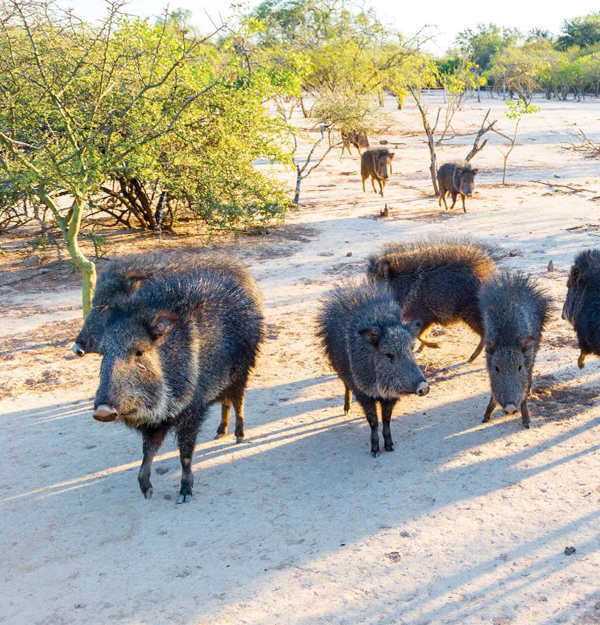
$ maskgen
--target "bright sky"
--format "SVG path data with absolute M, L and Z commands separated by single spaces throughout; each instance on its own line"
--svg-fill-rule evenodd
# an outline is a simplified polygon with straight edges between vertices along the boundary
M 494 22 L 503 26 L 516 27 L 525 32 L 536 26 L 557 33 L 564 20 L 600 10 L 596 0 L 571 0 L 565 4 L 556 0 L 543 2 L 528 0 L 505 0 L 493 2 L 486 0 L 425 0 L 416 4 L 390 0 L 370 0 L 380 17 L 400 30 L 407 36 L 413 35 L 425 25 L 435 26 L 436 38 L 428 47 L 431 52 L 441 54 L 453 44 L 456 33 L 463 29 L 473 27 L 480 23 Z M 131 13 L 144 16 L 159 16 L 168 4 L 171 9 L 184 8 L 191 10 L 194 23 L 204 30 L 209 28 L 210 22 L 206 14 L 218 22 L 220 16 L 227 17 L 230 3 L 214 0 L 129 0 L 126 10 Z M 71 7 L 83 18 L 94 19 L 103 16 L 105 4 L 102 0 L 60 0 L 62 5 Z M 258 0 L 252 0 L 251 6 L 258 4 Z

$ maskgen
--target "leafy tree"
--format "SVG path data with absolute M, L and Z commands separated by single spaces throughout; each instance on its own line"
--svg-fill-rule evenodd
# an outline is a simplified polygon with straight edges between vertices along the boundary
M 507 161 L 516 144 L 517 136 L 520 123 L 524 116 L 536 113 L 542 110 L 536 105 L 528 104 L 522 100 L 513 101 L 509 99 L 506 103 L 508 110 L 504 112 L 507 119 L 515 123 L 512 135 L 507 135 L 495 129 L 492 130 L 509 141 L 508 147 L 503 150 L 499 148 L 503 156 L 503 176 L 502 185 L 506 184 Z
M 490 69 L 493 57 L 509 46 L 513 46 L 521 39 L 522 35 L 517 29 L 503 28 L 495 24 L 480 24 L 474 29 L 467 29 L 460 32 L 456 38 L 456 44 L 460 52 L 466 57 L 477 65 L 483 71 Z
M 284 193 L 250 165 L 258 153 L 270 159 L 285 156 L 275 145 L 276 122 L 268 121 L 262 101 L 270 88 L 266 75 L 253 80 L 241 74 L 239 63 L 231 59 L 237 74 L 225 71 L 231 63 L 221 61 L 217 48 L 208 41 L 172 28 L 166 19 L 159 26 L 121 16 L 118 3 L 109 6 L 107 17 L 94 26 L 76 19 L 72 14 L 42 0 L 13 0 L 2 5 L 0 19 L 0 189 L 8 189 L 12 201 L 23 201 L 42 206 L 52 214 L 61 231 L 68 252 L 83 276 L 83 315 L 88 313 L 96 280 L 95 265 L 80 248 L 80 233 L 84 218 L 113 181 L 138 182 L 144 190 L 137 198 L 158 197 L 141 219 L 160 224 L 162 208 L 170 202 L 186 203 L 189 208 L 219 226 L 237 219 L 261 220 L 283 210 Z M 229 48 L 223 44 L 226 61 Z
M 562 34 L 558 39 L 556 45 L 559 50 L 565 50 L 573 46 L 588 47 L 600 43 L 600 13 L 593 13 L 583 17 L 579 17 L 567 20 L 563 23 Z

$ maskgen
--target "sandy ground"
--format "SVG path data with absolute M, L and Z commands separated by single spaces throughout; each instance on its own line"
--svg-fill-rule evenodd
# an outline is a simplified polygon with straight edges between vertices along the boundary
M 269 337 L 247 393 L 247 440 L 239 446 L 230 437 L 213 441 L 219 416 L 214 408 L 200 435 L 195 461 L 196 492 L 192 504 L 176 507 L 180 468 L 173 438 L 168 439 L 154 466 L 154 499 L 145 502 L 136 485 L 142 445 L 136 434 L 118 425 L 94 422 L 90 408 L 98 377 L 99 358 L 76 359 L 68 350 L 81 322 L 77 277 L 12 267 L 0 279 L 1 342 L 0 533 L 0 623 L 35 625 L 86 624 L 337 624 L 600 623 L 600 436 L 600 363 L 593 359 L 579 372 L 574 334 L 560 317 L 568 267 L 577 250 L 598 245 L 600 233 L 598 162 L 561 148 L 573 123 L 598 138 L 600 102 L 541 103 L 542 112 L 523 122 L 523 133 L 509 164 L 509 186 L 501 187 L 501 154 L 490 144 L 475 160 L 481 169 L 476 196 L 467 203 L 468 213 L 440 211 L 429 194 L 428 157 L 414 107 L 398 113 L 399 129 L 384 138 L 395 146 L 394 173 L 383 200 L 360 189 L 357 157 L 332 155 L 303 185 L 304 208 L 267 236 L 222 243 L 230 252 L 246 260 L 264 291 Z M 540 278 L 556 302 L 536 368 L 531 431 L 522 429 L 519 418 L 496 415 L 488 426 L 480 423 L 489 395 L 483 359 L 465 364 L 478 339 L 461 325 L 438 332 L 443 348 L 418 355 L 432 388 L 429 396 L 405 398 L 398 404 L 392 429 L 397 451 L 370 458 L 368 426 L 357 405 L 344 418 L 342 388 L 320 355 L 313 331 L 319 296 L 342 279 L 362 272 L 364 259 L 384 242 L 425 235 L 473 235 L 501 246 L 503 267 L 521 268 Z M 501 101 L 486 99 L 481 105 L 473 102 L 457 116 L 457 131 L 476 128 L 488 105 L 504 130 Z M 440 160 L 465 156 L 472 138 L 463 137 L 440 149 Z M 120 238 L 110 253 L 122 253 L 152 242 L 140 236 L 133 242 Z M 532 180 L 575 186 L 584 192 L 549 187 Z M 390 218 L 377 218 L 385 202 L 390 208 Z M 182 245 L 175 237 L 166 246 Z

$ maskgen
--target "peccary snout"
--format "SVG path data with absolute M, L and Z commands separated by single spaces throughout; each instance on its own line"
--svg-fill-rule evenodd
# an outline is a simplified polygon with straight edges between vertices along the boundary
M 84 347 L 79 343 L 75 343 L 72 348 L 73 353 L 79 357 L 83 357 L 86 353 Z
M 416 389 L 416 394 L 420 396 L 424 396 L 428 394 L 430 389 L 430 388 L 426 381 L 423 380 L 423 381 L 419 383 Z
M 504 405 L 503 410 L 506 415 L 511 415 L 517 412 L 517 407 L 513 404 L 509 404 L 505 406 Z
M 104 422 L 110 422 L 115 421 L 118 416 L 118 413 L 116 409 L 110 405 L 106 404 L 100 404 L 95 410 L 93 414 L 93 418 L 99 421 Z

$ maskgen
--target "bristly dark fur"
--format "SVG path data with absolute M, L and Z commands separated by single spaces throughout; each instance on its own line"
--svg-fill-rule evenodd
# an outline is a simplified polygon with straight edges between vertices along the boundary
M 539 338 L 549 318 L 550 301 L 546 291 L 540 286 L 538 281 L 520 272 L 510 272 L 505 270 L 490 279 L 481 290 L 479 298 L 481 310 L 490 316 L 494 323 L 494 329 L 504 344 L 515 343 L 527 332 Z M 533 325 L 529 328 L 529 315 L 533 320 Z
M 571 268 L 567 285 L 568 289 L 563 309 L 562 317 L 571 323 L 576 332 L 581 352 L 578 363 L 581 369 L 584 365 L 585 357 L 590 354 L 600 355 L 600 249 L 589 249 L 578 253 Z
M 169 429 L 174 426 L 181 454 L 183 475 L 180 502 L 190 501 L 193 478 L 191 471 L 191 460 L 198 430 L 210 405 L 218 401 L 223 404 L 222 424 L 226 431 L 231 404 L 236 410 L 236 436 L 239 443 L 244 436 L 243 403 L 248 376 L 255 363 L 264 334 L 263 312 L 252 290 L 232 275 L 204 267 L 171 276 L 156 282 L 147 280 L 129 297 L 111 308 L 98 349 L 103 356 L 100 384 L 96 395 L 95 409 L 102 405 L 114 407 L 125 424 L 140 430 L 144 438 L 144 461 L 139 475 L 140 486 L 145 496 L 151 496 L 152 490 L 149 480 L 152 459 Z
M 368 262 L 367 274 L 373 279 L 389 283 L 402 310 L 404 320 L 422 320 L 424 337 L 432 324 L 445 326 L 462 320 L 481 337 L 484 333 L 478 303 L 478 296 L 480 287 L 497 272 L 496 264 L 490 255 L 488 246 L 468 239 L 434 238 L 390 245 L 379 255 L 371 257 Z M 471 358 L 475 358 L 481 352 L 481 343 Z M 423 339 L 422 344 L 435 346 Z
M 394 451 L 390 428 L 390 420 L 395 403 L 402 394 L 409 393 L 426 394 L 428 387 L 412 353 L 414 338 L 421 328 L 419 323 L 405 324 L 401 323 L 401 311 L 391 292 L 386 285 L 374 282 L 348 283 L 329 292 L 323 299 L 323 307 L 317 318 L 318 333 L 328 360 L 345 385 L 345 414 L 349 412 L 352 392 L 363 409 L 371 427 L 371 452 L 375 457 L 379 452 L 378 422 L 376 404 L 380 402 L 383 422 L 383 433 L 386 451 Z
M 549 318 L 550 300 L 537 281 L 520 272 L 511 273 L 504 271 L 497 276 L 492 277 L 481 289 L 479 301 L 485 330 L 484 336 L 486 351 L 486 358 L 492 396 L 484 415 L 483 422 L 488 422 L 496 406 L 500 405 L 507 414 L 521 410 L 523 425 L 528 429 L 530 425 L 527 396 L 531 388 L 534 363 L 540 346 L 543 329 Z
M 154 253 L 133 254 L 111 261 L 99 275 L 91 310 L 75 342 L 80 349 L 80 356 L 84 353 L 94 353 L 101 337 L 110 307 L 122 304 L 139 289 L 143 282 L 158 282 L 169 276 L 179 275 L 197 269 L 208 268 L 220 274 L 224 273 L 235 278 L 239 283 L 245 285 L 260 306 L 262 301 L 260 291 L 250 273 L 242 263 L 222 255 L 211 255 L 204 253 L 182 252 L 160 252 Z

